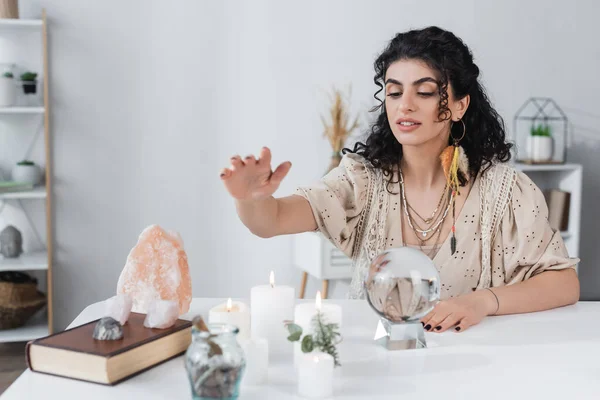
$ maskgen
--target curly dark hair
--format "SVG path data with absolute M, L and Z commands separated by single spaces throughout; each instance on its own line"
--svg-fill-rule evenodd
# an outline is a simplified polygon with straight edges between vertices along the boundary
M 469 160 L 469 174 L 474 178 L 482 170 L 489 168 L 496 161 L 505 162 L 510 160 L 512 144 L 507 142 L 504 121 L 492 106 L 484 89 L 478 79 L 480 70 L 473 61 L 472 53 L 462 40 L 450 32 L 433 26 L 418 30 L 413 30 L 396 35 L 375 61 L 374 66 L 375 71 L 374 82 L 379 88 L 374 95 L 379 104 L 372 108 L 371 112 L 379 111 L 379 115 L 371 127 L 365 142 L 357 142 L 353 149 L 343 148 L 342 153 L 356 153 L 363 156 L 376 168 L 380 168 L 388 179 L 388 189 L 394 181 L 394 169 L 399 163 L 402 157 L 402 146 L 395 137 L 390 127 L 384 101 L 377 96 L 384 90 L 385 74 L 390 65 L 399 60 L 421 60 L 439 74 L 438 86 L 440 98 L 439 107 L 439 119 L 443 121 L 451 118 L 451 113 L 448 107 L 448 83 L 452 84 L 453 94 L 456 99 L 461 99 L 470 94 L 470 104 L 463 118 L 466 129 L 466 135 L 460 142 Z M 452 144 L 452 136 L 461 137 L 463 130 L 462 123 L 451 124 L 451 134 L 448 145 Z

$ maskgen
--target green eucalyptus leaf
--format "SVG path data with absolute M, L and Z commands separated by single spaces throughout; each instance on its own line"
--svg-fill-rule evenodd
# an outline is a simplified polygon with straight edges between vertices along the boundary
M 307 353 L 308 353 L 312 352 L 314 348 L 314 344 L 313 340 L 312 335 L 306 335 L 303 339 L 301 343 L 301 348 L 302 352 Z
M 303 331 L 301 326 L 298 325 L 293 323 L 290 323 L 285 326 L 287 327 L 288 331 L 291 335 L 294 334 L 298 333 L 302 334 Z
M 302 334 L 302 332 L 295 332 L 291 334 L 290 334 L 287 339 L 292 342 L 299 341 Z

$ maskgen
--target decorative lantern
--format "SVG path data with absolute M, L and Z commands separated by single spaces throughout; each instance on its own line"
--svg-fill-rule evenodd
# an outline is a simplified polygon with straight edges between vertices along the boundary
M 566 161 L 567 138 L 568 132 L 568 118 L 552 98 L 532 97 L 521 106 L 516 113 L 513 122 L 513 132 L 516 144 L 516 158 L 518 162 L 530 164 L 560 164 Z

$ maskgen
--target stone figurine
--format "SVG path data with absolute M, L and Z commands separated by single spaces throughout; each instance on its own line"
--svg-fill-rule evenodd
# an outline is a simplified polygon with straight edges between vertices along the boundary
M 23 251 L 22 246 L 23 242 L 21 233 L 18 229 L 11 225 L 10 225 L 0 232 L 0 254 L 7 258 L 16 258 L 20 256 Z

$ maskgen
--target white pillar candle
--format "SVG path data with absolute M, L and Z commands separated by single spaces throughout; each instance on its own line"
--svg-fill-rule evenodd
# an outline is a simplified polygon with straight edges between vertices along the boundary
M 340 305 L 324 303 L 322 300 L 320 291 L 318 291 L 314 303 L 303 303 L 295 306 L 294 315 L 294 323 L 302 327 L 303 333 L 312 333 L 313 329 L 312 321 L 318 312 L 321 312 L 323 319 L 326 323 L 337 323 L 341 329 L 342 321 L 342 309 Z
M 320 291 L 316 294 L 316 299 L 314 303 L 305 303 L 296 305 L 294 315 L 294 323 L 302 328 L 302 336 L 314 333 L 313 324 L 313 319 L 319 311 L 322 313 L 323 321 L 326 323 L 336 323 L 340 329 L 342 325 L 342 309 L 340 305 L 323 303 L 321 297 Z M 302 354 L 300 342 L 294 342 L 294 365 L 298 365 L 299 359 Z
M 240 341 L 241 346 L 245 354 L 246 364 L 242 382 L 245 385 L 257 385 L 266 384 L 268 377 L 268 366 L 269 362 L 268 351 L 268 341 L 264 338 L 252 338 Z
M 291 345 L 287 340 L 288 333 L 283 321 L 294 319 L 295 293 L 294 287 L 279 285 L 275 285 L 274 275 L 271 270 L 270 281 L 269 285 L 256 286 L 251 289 L 251 331 L 252 337 L 262 337 L 267 339 L 270 355 L 291 353 Z
M 209 310 L 209 323 L 222 323 L 234 325 L 239 328 L 238 339 L 246 339 L 250 337 L 250 311 L 248 307 L 245 303 L 237 301 L 232 301 L 230 297 L 227 302 L 216 306 Z
M 320 352 L 313 352 L 302 355 L 298 367 L 298 395 L 308 398 L 317 399 L 331 397 L 333 392 L 333 379 L 334 361 L 333 357 L 328 354 Z

